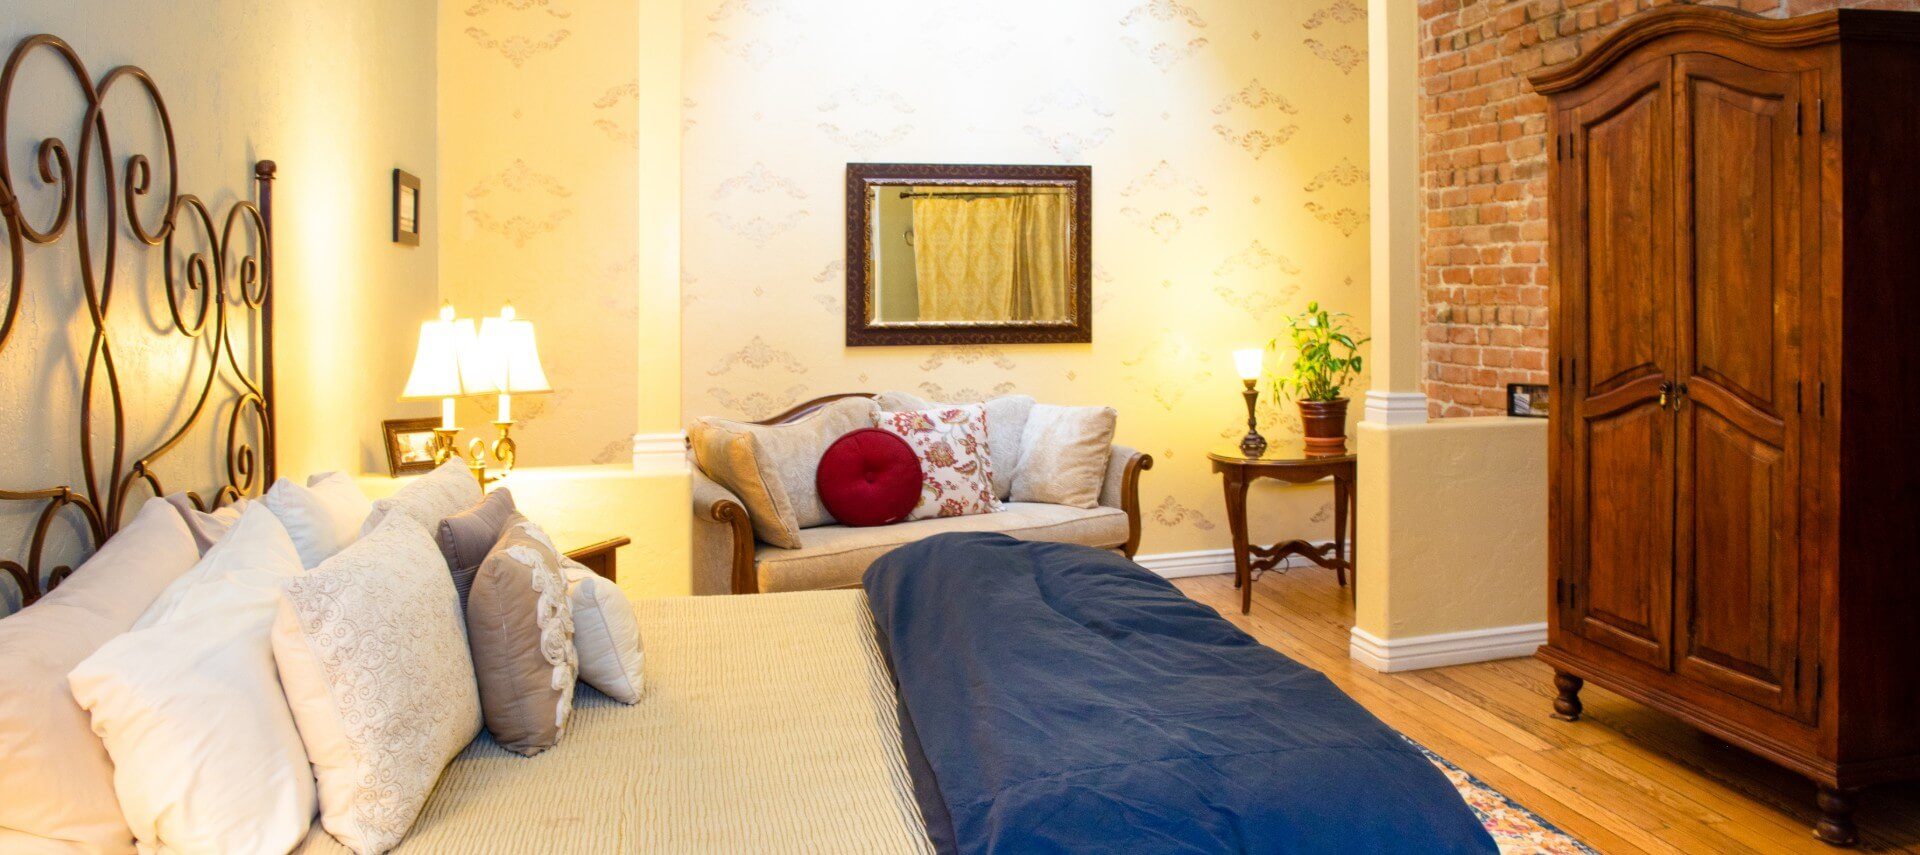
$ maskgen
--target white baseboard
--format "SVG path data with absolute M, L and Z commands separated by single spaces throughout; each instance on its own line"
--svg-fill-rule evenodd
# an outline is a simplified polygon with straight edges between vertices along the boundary
M 1134 562 L 1164 578 L 1171 579 L 1205 575 L 1231 574 L 1236 570 L 1231 548 L 1214 549 L 1135 556 Z M 1291 556 L 1281 565 L 1290 568 L 1310 565 L 1309 560 L 1299 556 Z M 1318 541 L 1314 546 L 1323 546 L 1331 541 Z
M 1378 671 L 1397 672 L 1529 656 L 1546 640 L 1546 623 L 1534 623 L 1521 625 L 1392 639 L 1382 639 L 1357 627 L 1350 631 L 1350 658 Z
M 632 459 L 634 470 L 646 474 L 684 474 L 689 472 L 687 441 L 684 430 L 665 433 L 635 434 L 632 439 Z

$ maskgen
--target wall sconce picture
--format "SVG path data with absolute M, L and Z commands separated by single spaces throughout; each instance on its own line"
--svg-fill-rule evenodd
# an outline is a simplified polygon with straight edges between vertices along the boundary
M 440 427 L 440 420 L 432 417 L 424 418 L 392 419 L 382 422 L 389 472 L 392 477 L 429 472 L 435 468 L 436 444 L 435 428 Z
M 1507 412 L 1510 417 L 1547 418 L 1549 414 L 1549 386 L 1542 384 L 1526 384 L 1508 383 L 1507 388 Z
M 409 246 L 419 246 L 421 213 L 420 205 L 421 193 L 421 183 L 418 177 L 396 168 L 393 172 L 393 242 Z

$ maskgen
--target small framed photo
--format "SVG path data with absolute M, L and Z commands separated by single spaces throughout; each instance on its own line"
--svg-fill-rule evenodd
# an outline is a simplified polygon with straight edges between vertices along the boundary
M 1549 386 L 1542 384 L 1527 384 L 1509 383 L 1507 387 L 1507 414 L 1514 417 L 1545 418 L 1549 417 Z
M 420 241 L 421 207 L 421 183 L 418 177 L 396 168 L 393 172 L 393 242 L 416 247 Z
M 386 420 L 382 423 L 390 477 L 429 472 L 435 468 L 434 456 L 435 430 L 441 420 L 434 417 Z

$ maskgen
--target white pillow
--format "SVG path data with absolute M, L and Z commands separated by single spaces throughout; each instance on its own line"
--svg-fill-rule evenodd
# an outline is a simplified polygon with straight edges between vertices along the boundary
M 1093 509 L 1098 505 L 1111 453 L 1117 418 L 1116 410 L 1108 407 L 1070 407 L 1036 404 L 1031 410 L 1023 432 L 1021 457 L 1010 488 L 1012 501 L 1046 503 Z
M 303 568 L 312 569 L 356 539 L 372 509 L 372 504 L 348 475 L 337 471 L 314 476 L 305 486 L 286 478 L 277 479 L 262 500 L 286 529 L 299 554 Z
M 362 536 L 371 532 L 391 513 L 398 513 L 414 520 L 427 532 L 437 531 L 439 522 L 480 502 L 483 496 L 476 478 L 463 460 L 455 457 L 428 473 L 410 482 L 393 495 L 373 502 L 371 512 L 360 527 Z
M 457 595 L 441 551 L 425 530 L 406 515 L 390 514 L 375 529 L 283 590 L 272 630 L 272 647 L 286 695 L 317 779 L 322 827 L 357 853 L 384 852 L 399 843 L 414 822 L 445 765 L 471 741 L 481 728 L 481 707 Z
M 114 787 L 126 819 L 143 851 L 214 852 L 287 852 L 306 835 L 317 805 L 312 771 L 277 677 L 268 636 L 281 584 L 302 574 L 298 553 L 281 524 L 263 504 L 255 503 L 194 568 L 169 587 L 133 630 L 110 641 L 76 667 L 68 677 L 75 701 L 90 713 L 92 730 L 103 740 L 114 765 Z
M 616 583 L 569 559 L 561 561 L 569 584 L 569 599 L 572 610 L 574 632 L 573 641 L 577 655 L 580 679 L 617 701 L 627 704 L 637 703 L 644 687 L 643 644 L 632 605 Z
M 165 588 L 194 567 L 200 557 L 191 534 L 177 512 L 162 499 L 151 499 L 71 576 L 32 605 L 0 621 L 0 753 L 0 828 L 34 836 L 51 848 L 62 846 L 90 852 L 130 851 L 134 839 L 114 793 L 113 766 L 103 742 L 92 732 L 88 714 L 75 703 L 67 678 L 72 669 L 112 639 L 128 631 Z M 12 838 L 0 834 L 0 852 L 13 853 L 20 848 Z

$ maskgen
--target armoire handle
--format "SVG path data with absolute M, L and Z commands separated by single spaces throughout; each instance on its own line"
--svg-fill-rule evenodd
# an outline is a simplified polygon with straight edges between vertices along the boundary
M 1674 383 L 1669 380 L 1662 380 L 1658 387 L 1658 406 L 1663 409 L 1669 408 L 1675 389 Z

